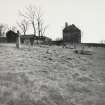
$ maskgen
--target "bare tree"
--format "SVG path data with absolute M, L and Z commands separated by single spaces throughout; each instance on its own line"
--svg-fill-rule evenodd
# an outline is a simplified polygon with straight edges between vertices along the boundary
M 28 31 L 28 26 L 29 24 L 27 20 L 23 19 L 20 23 L 18 22 L 17 24 L 24 35 L 26 35 L 27 29 Z
M 27 9 L 23 12 L 20 11 L 19 14 L 20 12 L 20 16 L 24 17 L 26 20 L 27 18 L 27 21 L 32 25 L 34 32 L 35 37 L 36 35 L 40 37 L 44 32 L 45 34 L 45 30 L 47 29 L 45 25 L 44 27 L 44 22 L 42 13 L 40 8 L 39 8 L 35 6 L 29 5 L 31 6 L 29 6 L 24 9 Z
M 9 26 L 8 29 L 9 30 L 13 30 L 11 31 L 17 32 L 17 28 L 14 24 L 13 26 Z
M 0 36 L 4 36 L 4 35 L 8 29 L 8 25 L 4 24 L 0 24 Z
M 33 28 L 34 33 L 34 37 L 36 38 L 38 44 L 38 40 L 40 39 L 40 35 L 41 36 L 45 35 L 45 32 L 47 28 L 48 27 L 44 25 L 43 15 L 42 14 L 41 9 L 35 6 L 30 5 L 24 9 L 26 10 L 22 12 L 23 11 L 19 11 L 20 16 L 27 20 L 29 23 L 29 25 L 30 23 Z M 36 37 L 37 35 L 38 37 Z
M 36 16 L 37 30 L 37 34 L 40 38 L 40 36 L 44 36 L 47 28 L 48 28 L 48 25 L 45 25 L 44 22 L 43 15 L 40 8 L 36 8 Z
M 45 24 L 41 23 L 40 28 L 40 34 L 41 36 L 45 36 L 47 28 L 48 28 L 48 25 L 43 25 Z
M 2 35 L 3 31 L 2 33 L 4 26 L 2 23 L 0 26 L 0 36 L 2 36 Z
M 23 12 L 19 11 L 21 17 L 22 16 L 23 17 L 32 25 L 34 33 L 34 36 L 36 36 L 36 8 L 30 5 L 30 6 L 25 8 L 27 9 Z
M 39 38 L 41 34 L 42 24 L 43 26 L 42 21 L 42 16 L 41 9 L 40 8 L 36 8 L 36 18 L 37 26 L 38 34 Z

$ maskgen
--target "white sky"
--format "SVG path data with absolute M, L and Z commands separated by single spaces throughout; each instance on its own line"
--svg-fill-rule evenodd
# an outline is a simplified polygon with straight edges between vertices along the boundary
M 83 34 L 82 41 L 85 42 L 100 42 L 100 40 L 105 40 L 105 0 L 0 0 L 0 23 L 3 23 L 11 25 L 15 25 L 19 18 L 18 17 L 18 10 L 22 10 L 27 6 L 31 4 L 34 5 L 34 4 L 38 6 L 42 9 L 45 19 L 45 23 L 49 25 L 47 35 L 48 36 L 54 39 L 60 37 L 58 38 L 62 37 L 62 30 L 64 27 L 66 21 L 70 24 L 74 24 L 82 30 Z

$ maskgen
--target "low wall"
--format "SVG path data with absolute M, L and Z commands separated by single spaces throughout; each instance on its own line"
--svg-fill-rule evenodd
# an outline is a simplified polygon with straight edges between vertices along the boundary
M 80 44 L 86 46 L 91 47 L 105 47 L 105 44 L 97 43 L 82 43 Z
M 7 38 L 5 37 L 0 37 L 0 43 L 6 43 L 7 42 Z

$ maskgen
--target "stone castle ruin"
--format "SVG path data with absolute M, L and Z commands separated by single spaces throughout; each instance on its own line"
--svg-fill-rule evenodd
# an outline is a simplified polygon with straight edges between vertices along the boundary
M 72 44 L 76 43 L 74 44 L 80 44 L 81 42 L 81 30 L 74 25 L 75 24 L 69 25 L 67 24 L 69 23 L 65 23 L 65 28 L 63 30 L 63 42 Z

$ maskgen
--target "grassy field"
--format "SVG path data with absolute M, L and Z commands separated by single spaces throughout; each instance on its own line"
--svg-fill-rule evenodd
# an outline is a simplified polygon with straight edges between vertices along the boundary
M 29 47 L 31 46 L 23 46 L 19 49 L 16 49 L 15 45 L 11 44 L 0 44 L 0 105 L 105 105 L 105 48 L 90 48 L 87 50 L 91 51 L 91 55 L 89 55 L 75 54 L 73 49 L 62 48 L 61 46 L 46 46 L 48 45 Z

